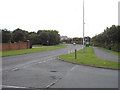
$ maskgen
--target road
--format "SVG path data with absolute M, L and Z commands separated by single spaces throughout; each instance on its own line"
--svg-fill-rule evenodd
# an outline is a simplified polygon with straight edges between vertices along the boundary
M 68 45 L 66 48 L 54 50 L 28 54 L 12 56 L 4 57 L 2 59 L 2 82 L 3 88 L 34 88 L 32 89 L 41 88 L 118 88 L 118 72 L 117 70 L 113 70 L 103 69 L 85 66 L 76 65 L 71 63 L 64 62 L 57 59 L 57 56 L 62 55 L 69 53 L 73 51 L 77 48 L 77 50 L 81 49 L 82 47 L 79 45 Z

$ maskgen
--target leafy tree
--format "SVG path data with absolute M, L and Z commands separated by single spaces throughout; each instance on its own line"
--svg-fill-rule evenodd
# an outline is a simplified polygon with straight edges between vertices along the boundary
M 109 49 L 111 49 L 115 51 L 120 51 L 119 47 L 118 47 L 120 44 L 119 42 L 120 38 L 120 26 L 117 26 L 113 25 L 109 28 L 107 27 L 104 31 L 104 32 L 97 35 L 92 38 L 92 42 L 93 42 L 95 46 L 103 47 Z
M 60 36 L 58 31 L 54 30 L 38 30 L 38 32 L 37 33 L 33 32 L 29 32 L 18 28 L 16 29 L 12 32 L 6 30 L 8 29 L 2 30 L 1 30 L 3 34 L 2 33 L 3 38 L 2 38 L 4 43 L 10 42 L 14 42 L 25 41 L 30 40 L 32 46 L 32 44 L 50 45 L 53 45 L 61 43 L 60 42 Z
M 0 43 L 2 43 L 2 30 L 0 28 Z
M 33 32 L 30 32 L 28 35 L 28 40 L 30 40 L 31 44 L 39 44 L 39 39 L 37 33 Z
M 49 33 L 47 32 L 41 32 L 39 36 L 40 42 L 42 45 L 49 45 Z
M 2 43 L 7 43 L 11 41 L 11 32 L 6 29 L 2 29 Z
M 40 43 L 40 44 L 45 45 L 54 45 L 59 43 L 60 41 L 60 34 L 59 36 L 58 31 L 54 30 L 40 30 L 37 32 Z
M 24 30 L 18 28 L 12 32 L 13 39 L 15 42 L 22 41 L 26 41 L 28 38 L 28 32 Z

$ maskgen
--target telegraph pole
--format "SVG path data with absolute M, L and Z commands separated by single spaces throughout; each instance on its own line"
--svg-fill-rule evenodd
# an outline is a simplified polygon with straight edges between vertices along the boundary
M 84 23 L 85 25 L 84 18 L 84 0 L 83 1 L 83 53 L 84 51 Z

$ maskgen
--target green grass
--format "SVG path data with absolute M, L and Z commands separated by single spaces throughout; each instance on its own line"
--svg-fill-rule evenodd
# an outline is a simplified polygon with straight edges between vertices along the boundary
M 42 47 L 44 45 L 32 45 L 32 47 Z
M 23 54 L 32 53 L 45 51 L 57 49 L 64 48 L 67 46 L 63 44 L 58 44 L 60 45 L 48 46 L 43 46 L 39 48 L 26 49 L 18 50 L 6 51 L 0 52 L 1 53 L 3 53 L 0 55 L 4 56 L 8 56 L 15 55 Z
M 117 69 L 118 67 L 118 62 L 115 62 L 101 59 L 95 56 L 94 51 L 92 47 L 87 47 L 86 46 L 85 51 L 83 54 L 82 51 L 83 50 L 77 51 L 77 59 L 75 59 L 75 55 L 76 54 L 72 53 L 66 55 L 62 55 L 58 57 L 60 58 L 67 61 L 72 62 L 74 62 L 80 64 L 88 65 L 99 66 L 104 67 L 113 68 Z
M 104 48 L 100 48 L 106 51 L 115 55 L 120 56 L 120 52 L 118 52 L 110 50 Z

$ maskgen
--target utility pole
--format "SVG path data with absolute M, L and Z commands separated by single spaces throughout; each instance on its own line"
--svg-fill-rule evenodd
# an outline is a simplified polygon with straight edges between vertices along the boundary
M 84 23 L 85 25 L 84 18 L 84 0 L 83 1 L 83 54 L 84 52 Z

